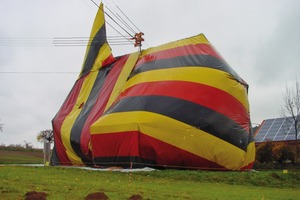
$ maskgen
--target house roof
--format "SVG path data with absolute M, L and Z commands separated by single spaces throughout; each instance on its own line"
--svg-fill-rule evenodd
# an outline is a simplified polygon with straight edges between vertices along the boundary
M 295 136 L 294 121 L 291 117 L 283 117 L 281 118 L 276 118 L 263 120 L 263 121 L 260 126 L 256 131 L 254 135 L 254 138 L 256 142 L 275 141 L 282 141 L 295 140 Z M 300 138 L 298 133 L 298 139 Z

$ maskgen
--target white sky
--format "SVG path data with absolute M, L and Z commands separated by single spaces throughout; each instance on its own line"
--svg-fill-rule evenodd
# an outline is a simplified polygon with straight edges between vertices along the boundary
M 115 0 L 107 0 L 102 2 L 115 12 L 120 13 L 115 5 L 116 3 L 145 35 L 146 44 L 142 47 L 146 48 L 203 33 L 232 67 L 249 85 L 249 97 L 252 123 L 261 123 L 262 119 L 280 117 L 280 108 L 283 104 L 282 98 L 286 85 L 293 86 L 300 70 L 300 0 L 208 0 L 189 0 L 185 1 L 173 0 L 133 0 L 129 1 Z M 50 1 L 36 0 L 14 0 L 8 1 L 0 0 L 0 123 L 4 124 L 4 129 L 0 136 L 0 144 L 23 144 L 30 141 L 35 147 L 42 146 L 36 140 L 36 136 L 39 131 L 51 128 L 51 120 L 55 115 L 74 84 L 78 74 L 47 73 L 43 74 L 21 73 L 2 73 L 6 72 L 80 72 L 85 52 L 85 46 L 65 47 L 56 47 L 47 41 L 59 37 L 88 37 L 90 32 L 97 8 L 90 0 L 54 0 Z M 6 45 L 1 44 L 1 39 L 8 38 L 31 38 L 38 41 L 36 45 Z M 117 56 L 138 50 L 130 46 L 112 46 L 113 54 Z M 107 35 L 118 35 L 108 25 Z

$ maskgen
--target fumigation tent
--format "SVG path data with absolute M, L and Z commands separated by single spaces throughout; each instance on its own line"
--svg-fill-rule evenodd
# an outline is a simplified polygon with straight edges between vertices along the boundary
M 244 170 L 251 169 L 255 155 L 255 147 L 251 128 L 248 95 L 248 85 L 226 62 L 213 47 L 203 34 L 169 43 L 130 54 L 114 57 L 107 41 L 103 8 L 101 3 L 92 28 L 90 38 L 82 68 L 79 76 L 63 104 L 52 121 L 54 134 L 54 147 L 51 160 L 52 165 L 118 166 L 127 167 L 159 167 L 225 170 Z

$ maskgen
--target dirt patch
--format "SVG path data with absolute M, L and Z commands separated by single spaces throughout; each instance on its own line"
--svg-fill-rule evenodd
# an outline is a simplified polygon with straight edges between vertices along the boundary
M 96 193 L 91 193 L 86 196 L 85 199 L 86 200 L 109 200 L 109 197 L 103 192 L 94 192 Z
M 143 197 L 141 195 L 137 194 L 138 195 L 132 195 L 132 196 L 127 199 L 129 200 L 143 200 Z
M 43 192 L 30 191 L 25 194 L 25 200 L 46 200 L 47 194 L 44 192 Z M 87 200 L 109 200 L 109 197 L 103 192 L 94 192 L 96 193 L 91 193 L 87 195 L 84 199 Z M 137 194 L 135 194 L 128 198 L 127 200 L 143 200 L 143 197 L 141 195 Z
M 45 192 L 41 192 L 32 191 L 28 192 L 25 194 L 25 200 L 46 200 L 47 194 Z

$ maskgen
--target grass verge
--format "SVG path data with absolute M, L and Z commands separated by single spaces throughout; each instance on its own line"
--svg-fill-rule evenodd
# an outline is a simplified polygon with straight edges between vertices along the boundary
M 8 148 L 4 149 L 0 149 L 0 164 L 42 164 L 43 162 L 43 155 L 42 150 L 32 149 L 27 150 L 25 149 L 20 150 L 12 148 Z
M 4 199 L 24 199 L 25 192 L 32 191 L 44 192 L 48 194 L 47 199 L 82 199 L 90 193 L 99 192 L 103 192 L 111 199 L 126 199 L 135 194 L 139 194 L 145 199 L 248 199 L 255 199 L 259 200 L 274 199 L 299 199 L 300 193 L 300 171 L 288 171 L 288 173 L 282 173 L 282 171 L 240 172 L 222 172 L 200 171 L 176 170 L 160 170 L 149 172 L 139 172 L 129 173 L 85 170 L 76 168 L 56 167 L 28 167 L 6 166 L 0 166 L 0 196 Z

